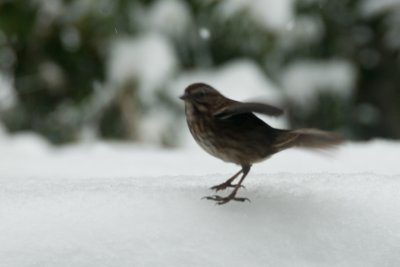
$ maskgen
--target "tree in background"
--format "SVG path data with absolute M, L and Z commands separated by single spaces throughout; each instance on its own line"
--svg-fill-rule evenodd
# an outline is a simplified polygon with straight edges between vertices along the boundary
M 94 118 L 86 110 L 95 91 L 105 79 L 105 61 L 108 45 L 116 27 L 127 32 L 134 32 L 134 28 L 127 23 L 126 12 L 127 1 L 100 1 L 95 5 L 82 6 L 75 1 L 52 1 L 48 3 L 44 1 L 17 1 L 0 2 L 0 34 L 2 41 L 0 48 L 0 65 L 2 73 L 12 78 L 15 91 L 16 104 L 1 114 L 1 118 L 10 132 L 14 132 L 30 130 L 40 133 L 56 144 L 73 141 L 79 138 L 80 130 Z
M 355 139 L 368 139 L 376 137 L 393 138 L 400 137 L 400 80 L 399 72 L 400 68 L 400 23 L 400 4 L 394 1 L 385 3 L 374 1 L 350 0 L 332 1 L 323 0 L 319 1 L 297 1 L 296 13 L 312 19 L 321 32 L 320 36 L 311 43 L 294 47 L 287 55 L 288 63 L 300 57 L 327 60 L 334 58 L 345 59 L 354 66 L 357 76 L 352 95 L 347 101 L 336 99 L 334 95 L 321 94 L 319 104 L 313 107 L 312 111 L 307 114 L 292 112 L 292 122 L 296 124 L 313 124 L 324 123 L 320 115 L 327 115 L 326 118 L 332 118 L 336 125 L 343 127 L 347 135 Z
M 87 134 L 107 138 L 115 138 L 141 141 L 144 136 L 159 135 L 154 140 L 168 146 L 177 144 L 176 138 L 179 127 L 175 117 L 182 112 L 168 90 L 169 81 L 186 72 L 197 69 L 212 69 L 239 58 L 250 58 L 258 65 L 265 75 L 271 78 L 287 96 L 289 108 L 289 120 L 293 126 L 313 126 L 328 129 L 340 129 L 349 137 L 356 139 L 368 139 L 374 137 L 400 138 L 399 50 L 399 6 L 372 5 L 373 1 L 347 0 L 294 1 L 292 18 L 285 20 L 265 15 L 266 6 L 256 1 L 205 1 L 193 0 L 129 1 L 125 0 L 67 1 L 14 0 L 0 2 L 0 74 L 11 85 L 14 104 L 0 107 L 0 118 L 10 132 L 30 130 L 40 133 L 56 144 L 78 140 Z M 274 1 L 265 1 L 271 5 Z

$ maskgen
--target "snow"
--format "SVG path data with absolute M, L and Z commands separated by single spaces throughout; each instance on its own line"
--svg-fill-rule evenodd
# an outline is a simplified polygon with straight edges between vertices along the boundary
M 294 20 L 287 24 L 287 30 L 283 36 L 282 34 L 281 42 L 287 47 L 295 47 L 299 45 L 299 43 L 304 45 L 309 44 L 315 43 L 320 40 L 323 36 L 324 30 L 324 26 L 322 21 L 320 17 L 316 16 L 308 15 L 306 16 L 302 15 L 298 15 Z
M 56 95 L 56 93 L 61 93 L 57 91 L 63 90 L 62 87 L 65 84 L 66 80 L 66 75 L 61 67 L 56 63 L 52 61 L 45 61 L 38 66 L 38 74 L 43 82 L 47 85 L 49 89 L 53 91 Z
M 209 29 L 205 28 L 206 27 L 201 27 L 199 30 L 199 35 L 202 39 L 207 40 L 209 39 L 211 34 Z
M 112 83 L 123 84 L 130 81 L 135 81 L 139 83 L 141 93 L 146 94 L 160 86 L 164 82 L 173 74 L 177 67 L 177 63 L 175 54 L 171 44 L 166 38 L 159 34 L 154 33 L 150 33 L 134 37 L 122 37 L 115 40 L 111 49 L 111 55 L 109 61 L 108 79 Z
M 352 64 L 344 60 L 337 59 L 333 59 L 328 61 L 308 60 L 299 60 L 288 66 L 283 75 L 282 80 L 283 86 L 286 92 L 286 95 L 292 102 L 297 104 L 305 110 L 309 107 L 314 106 L 311 104 L 319 96 L 318 92 L 330 92 L 346 98 L 351 97 L 356 79 L 356 72 Z
M 110 52 L 108 68 L 108 80 L 106 85 L 99 88 L 91 101 L 91 106 L 97 107 L 96 109 L 103 107 L 118 95 L 121 90 L 127 90 L 127 84 L 129 89 L 133 90 L 137 93 L 142 112 L 138 128 L 138 139 L 143 142 L 162 143 L 164 133 L 168 131 L 174 116 L 169 110 L 165 110 L 165 106 L 159 102 L 159 91 L 172 77 L 178 69 L 178 62 L 172 45 L 166 36 L 160 33 L 152 32 L 133 37 L 120 37 L 114 40 Z M 162 115 L 155 116 L 157 113 Z
M 203 81 L 218 89 L 222 93 L 234 99 L 240 100 L 249 99 L 266 99 L 272 103 L 277 104 L 281 104 L 283 101 L 283 95 L 279 88 L 264 74 L 259 66 L 253 61 L 249 59 L 239 59 L 227 63 L 217 68 L 204 70 L 202 69 L 198 69 L 193 71 L 183 72 L 170 86 L 176 95 L 180 95 L 188 84 L 196 82 Z
M 142 22 L 145 26 L 152 30 L 165 33 L 171 36 L 182 36 L 186 32 L 191 21 L 191 16 L 189 8 L 186 3 L 178 0 L 165 0 L 163 1 L 157 1 L 152 4 L 149 9 L 146 18 L 143 18 L 144 22 Z
M 11 137 L 0 131 L 0 219 L 0 266 L 243 266 L 399 266 L 398 246 L 400 239 L 400 169 L 398 162 L 400 142 L 377 140 L 367 143 L 348 143 L 331 155 L 323 156 L 298 150 L 285 151 L 260 164 L 255 165 L 245 182 L 246 188 L 240 191 L 240 195 L 251 198 L 252 203 L 231 203 L 218 207 L 211 202 L 199 198 L 213 193 L 207 187 L 223 181 L 239 168 L 218 160 L 197 149 L 161 150 L 132 144 L 95 142 L 70 146 L 59 149 L 53 148 L 38 137 L 28 134 Z
M 51 1 L 41 0 L 34 0 L 32 2 L 40 7 L 40 12 L 45 16 L 52 19 L 58 17 L 62 14 L 63 8 L 64 8 L 63 3 L 61 0 L 55 0 Z
M 385 12 L 399 10 L 400 6 L 400 1 L 398 0 L 385 0 L 377 1 L 371 0 L 367 0 L 362 2 L 361 1 L 361 6 L 360 6 L 362 14 L 367 17 L 378 15 Z
M 278 87 L 270 80 L 256 63 L 252 60 L 243 58 L 231 61 L 217 68 L 204 70 L 202 69 L 198 69 L 193 71 L 183 72 L 171 85 L 176 94 L 181 94 L 187 85 L 196 82 L 203 81 L 215 87 L 222 93 L 234 99 L 241 100 L 254 98 L 255 99 L 266 99 L 272 103 L 277 104 L 281 104 L 283 101 L 283 94 Z
M 9 77 L 0 72 L 0 110 L 4 110 L 10 108 L 15 105 L 17 97 L 13 89 L 13 80 Z
M 60 37 L 61 41 L 63 44 L 64 48 L 72 52 L 74 52 L 80 48 L 81 43 L 81 39 L 80 32 L 74 27 L 65 27 L 65 29 L 63 29 L 61 34 Z
M 232 0 L 228 1 L 222 1 L 219 6 L 220 11 L 220 15 L 226 18 L 234 17 L 240 12 L 248 12 L 251 17 L 261 25 L 270 30 L 275 31 L 284 31 L 289 23 L 293 20 L 293 0 L 265 0 L 261 1 L 253 0 Z

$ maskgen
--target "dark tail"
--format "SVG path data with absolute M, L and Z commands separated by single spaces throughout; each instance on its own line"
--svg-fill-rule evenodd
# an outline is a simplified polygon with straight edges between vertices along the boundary
M 301 129 L 291 130 L 284 130 L 280 132 L 276 140 L 274 147 L 279 151 L 288 148 L 293 147 L 297 147 L 313 149 L 327 149 L 332 148 L 341 144 L 343 140 L 339 134 L 331 132 L 324 131 L 316 129 L 306 128 Z

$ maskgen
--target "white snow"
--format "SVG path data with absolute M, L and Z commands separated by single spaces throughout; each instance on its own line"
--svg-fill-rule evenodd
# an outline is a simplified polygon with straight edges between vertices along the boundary
M 218 13 L 222 16 L 228 18 L 236 16 L 240 12 L 244 11 L 246 12 L 261 25 L 268 29 L 275 31 L 284 31 L 286 28 L 288 23 L 293 20 L 293 0 L 265 0 L 261 1 L 253 0 L 232 0 L 228 1 L 222 1 L 219 5 L 220 12 Z
M 171 36 L 180 36 L 185 33 L 188 27 L 191 22 L 191 16 L 189 8 L 185 2 L 177 0 L 166 0 L 162 1 L 156 1 L 149 7 L 147 15 L 143 20 L 143 25 L 151 30 L 160 32 L 165 33 Z
M 283 101 L 283 93 L 265 74 L 255 62 L 249 59 L 239 59 L 227 63 L 217 68 L 204 70 L 200 69 L 182 73 L 170 86 L 177 95 L 182 94 L 185 87 L 194 82 L 204 82 L 210 84 L 224 94 L 233 99 L 242 100 L 254 98 L 255 99 L 265 99 L 275 104 L 281 104 Z
M 400 0 L 382 0 L 378 1 L 372 0 L 365 0 L 367 1 L 362 1 L 360 5 L 361 11 L 363 15 L 368 17 L 378 15 L 385 12 L 392 11 L 399 11 L 400 9 Z
M 53 19 L 58 17 L 61 16 L 62 12 L 64 8 L 63 2 L 60 0 L 47 1 L 45 0 L 32 0 L 33 4 L 37 5 L 40 7 L 40 11 L 42 14 L 43 15 L 47 17 L 47 19 Z
M 122 37 L 115 39 L 110 50 L 108 77 L 108 83 L 95 94 L 91 102 L 93 106 L 97 106 L 102 107 L 116 96 L 119 91 L 125 89 L 127 84 L 131 83 L 137 87 L 133 86 L 129 89 L 136 90 L 143 111 L 138 128 L 138 139 L 144 142 L 162 143 L 163 134 L 168 131 L 168 127 L 171 127 L 171 120 L 174 119 L 170 111 L 161 110 L 153 107 L 158 107 L 165 108 L 159 103 L 158 95 L 159 91 L 172 77 L 178 69 L 178 62 L 172 46 L 167 37 L 160 33 L 154 32 L 132 37 Z M 158 113 L 163 115 L 157 116 L 153 115 Z
M 164 82 L 173 74 L 177 67 L 177 63 L 174 51 L 169 41 L 160 34 L 152 33 L 141 35 L 137 37 L 122 37 L 115 40 L 111 49 L 111 53 L 109 61 L 108 79 L 112 83 L 122 84 L 128 81 L 135 81 L 139 83 L 140 91 L 143 94 L 151 94 L 150 92 L 158 87 Z
M 209 29 L 204 27 L 201 27 L 199 30 L 199 35 L 202 39 L 207 40 L 210 38 L 211 34 Z
M 221 207 L 200 198 L 213 193 L 207 187 L 223 181 L 236 171 L 239 167 L 216 160 L 199 149 L 162 150 L 124 143 L 116 144 L 95 142 L 54 149 L 37 137 L 28 134 L 11 137 L 2 132 L 0 139 L 0 266 L 240 266 L 398 266 L 400 262 L 398 251 L 400 240 L 400 167 L 398 163 L 400 143 L 381 140 L 365 143 L 348 143 L 329 157 L 297 150 L 287 150 L 254 167 L 245 182 L 246 188 L 240 191 L 240 195 L 251 198 L 252 203 L 230 203 Z
M 306 15 L 308 16 L 302 15 L 298 15 L 295 19 L 287 24 L 287 30 L 282 36 L 280 40 L 285 47 L 295 47 L 301 44 L 310 44 L 315 43 L 320 40 L 323 35 L 324 31 L 324 26 L 322 21 L 320 17 L 316 16 Z
M 343 97 L 347 98 L 352 95 L 357 73 L 351 63 L 344 60 L 337 59 L 333 59 L 329 61 L 307 60 L 299 60 L 289 65 L 283 74 L 282 81 L 287 96 L 292 102 L 297 104 L 305 110 L 314 105 L 309 104 L 314 101 L 318 95 L 318 92 L 328 91 Z
M 16 94 L 13 88 L 13 83 L 15 82 L 11 78 L 0 72 L 0 110 L 4 110 L 10 108 L 16 104 L 17 98 Z

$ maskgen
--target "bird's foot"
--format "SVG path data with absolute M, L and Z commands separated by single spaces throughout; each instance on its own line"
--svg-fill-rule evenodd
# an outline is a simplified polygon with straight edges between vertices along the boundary
M 209 189 L 214 190 L 217 192 L 221 190 L 224 190 L 228 188 L 229 187 L 235 188 L 239 185 L 236 184 L 232 184 L 230 180 L 227 180 L 227 181 L 221 184 L 213 186 Z M 240 185 L 239 188 L 246 188 L 242 185 Z
M 222 197 L 218 195 L 208 196 L 203 197 L 202 199 L 212 200 L 216 202 L 216 204 L 220 205 L 228 203 L 230 201 L 236 201 L 243 202 L 247 201 L 251 202 L 250 199 L 241 197 L 236 197 L 235 195 L 237 194 L 232 193 L 226 197 Z

